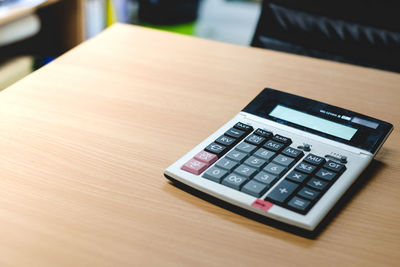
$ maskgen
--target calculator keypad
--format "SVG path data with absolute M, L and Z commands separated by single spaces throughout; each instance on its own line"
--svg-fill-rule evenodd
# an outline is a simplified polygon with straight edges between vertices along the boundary
M 327 161 L 324 157 L 309 153 L 304 157 L 304 151 L 290 146 L 293 142 L 290 138 L 261 129 L 254 130 L 252 126 L 239 122 L 231 128 L 182 166 L 182 169 L 196 175 L 204 173 L 202 177 L 261 199 L 265 193 L 277 183 L 279 183 L 270 191 L 264 199 L 271 202 L 302 214 L 306 214 L 346 168 L 344 165 L 331 160 Z

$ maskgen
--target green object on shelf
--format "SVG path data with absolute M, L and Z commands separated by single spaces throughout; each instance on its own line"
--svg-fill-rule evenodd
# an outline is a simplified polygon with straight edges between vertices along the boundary
M 188 35 L 192 35 L 194 34 L 195 24 L 194 22 L 190 23 L 181 24 L 173 25 L 156 25 L 145 23 L 140 24 L 143 25 L 141 26 L 152 28 L 166 31 L 171 32 L 183 34 Z

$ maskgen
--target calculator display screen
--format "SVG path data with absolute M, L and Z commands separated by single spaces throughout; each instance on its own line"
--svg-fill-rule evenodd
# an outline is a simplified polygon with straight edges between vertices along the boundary
M 277 105 L 268 115 L 299 125 L 321 132 L 347 140 L 351 139 L 357 131 L 357 129 L 338 123 L 325 119 L 312 115 L 290 108 L 281 105 Z
M 266 88 L 247 105 L 242 111 L 285 125 L 332 140 L 365 150 L 375 154 L 393 129 L 393 125 L 389 123 L 349 110 L 318 101 L 272 89 Z

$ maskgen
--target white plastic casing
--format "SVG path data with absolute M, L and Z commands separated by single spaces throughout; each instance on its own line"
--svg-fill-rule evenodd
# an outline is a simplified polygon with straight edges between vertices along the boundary
M 310 231 L 314 230 L 330 210 L 373 159 L 374 155 L 369 152 L 290 127 L 285 125 L 244 112 L 240 112 L 232 119 L 203 141 L 189 152 L 174 163 L 165 170 L 165 175 L 194 188 L 232 204 L 267 217 Z M 346 170 L 332 185 L 309 211 L 304 215 L 287 209 L 278 205 L 274 205 L 266 211 L 251 205 L 258 199 L 252 196 L 204 178 L 200 175 L 195 175 L 181 169 L 182 166 L 216 139 L 236 124 L 237 122 L 241 122 L 245 124 L 250 125 L 255 129 L 259 128 L 264 129 L 283 136 L 291 138 L 293 142 L 291 146 L 296 147 L 305 143 L 310 144 L 312 148 L 310 152 L 319 156 L 332 155 L 342 155 L 347 157 Z M 267 194 L 285 178 L 285 176 L 298 164 L 295 164 L 285 175 L 259 199 L 264 199 Z M 306 152 L 304 158 L 308 153 Z

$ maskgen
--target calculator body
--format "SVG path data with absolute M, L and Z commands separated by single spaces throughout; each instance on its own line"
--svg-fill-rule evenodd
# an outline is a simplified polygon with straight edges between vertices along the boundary
M 205 193 L 239 207 L 277 221 L 309 231 L 313 231 L 346 191 L 370 163 L 390 133 L 394 129 L 391 124 L 347 110 L 306 98 L 266 88 L 239 113 L 189 152 L 166 169 L 164 175 L 173 181 L 178 181 Z

